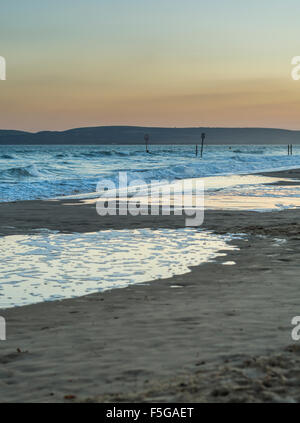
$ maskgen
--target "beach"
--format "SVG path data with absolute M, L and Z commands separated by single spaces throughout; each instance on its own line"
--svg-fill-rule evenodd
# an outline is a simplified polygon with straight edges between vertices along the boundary
M 80 297 L 0 310 L 7 323 L 7 340 L 0 343 L 1 355 L 0 401 L 5 402 L 100 402 L 153 401 L 162 402 L 185 401 L 204 402 L 299 401 L 297 365 L 300 358 L 300 347 L 291 339 L 291 319 L 299 314 L 298 283 L 300 225 L 298 208 L 261 213 L 242 210 L 206 210 L 203 228 L 221 234 L 246 234 L 243 238 L 230 241 L 240 250 L 229 251 L 212 262 L 191 268 L 191 272 L 170 278 Z M 79 204 L 79 200 L 61 200 L 57 201 L 31 201 L 0 204 L 1 235 L 29 234 L 40 228 L 81 233 L 115 228 L 180 228 L 185 224 L 182 216 L 163 216 L 111 217 L 99 218 L 93 204 Z M 299 170 L 276 173 L 279 178 L 299 178 Z M 280 184 L 297 183 L 284 181 Z
M 100 419 L 144 420 L 200 417 L 206 402 L 212 411 L 218 411 L 217 403 L 300 403 L 300 295 L 300 99 L 299 2 L 244 2 L 170 1 L 46 1 L 4 2 L 1 10 L 0 91 L 0 404 L 96 404 Z

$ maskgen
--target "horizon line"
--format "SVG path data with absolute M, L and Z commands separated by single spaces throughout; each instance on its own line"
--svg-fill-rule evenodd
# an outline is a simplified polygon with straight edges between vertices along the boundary
M 232 129 L 232 130 L 236 129 L 259 130 L 259 129 L 287 131 L 292 132 L 300 132 L 300 129 L 288 129 L 288 128 L 256 126 L 231 126 L 233 127 L 227 126 L 153 126 L 131 125 L 123 125 L 120 124 L 116 125 L 99 125 L 71 127 L 66 129 L 53 129 L 37 130 L 14 129 L 0 128 L 0 132 L 3 131 L 12 131 L 32 134 L 32 135 L 44 133 L 52 133 L 56 132 L 61 133 L 70 131 L 78 129 L 84 129 L 107 128 L 128 128 L 153 129 L 204 129 Z

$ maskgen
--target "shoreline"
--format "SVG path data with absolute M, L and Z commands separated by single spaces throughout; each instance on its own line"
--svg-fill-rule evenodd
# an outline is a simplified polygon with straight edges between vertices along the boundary
M 263 401 L 290 401 L 300 400 L 288 382 L 295 377 L 292 371 L 288 376 L 293 361 L 298 360 L 298 344 L 286 351 L 286 347 L 291 344 L 291 318 L 299 314 L 298 285 L 298 269 L 300 257 L 299 241 L 300 237 L 299 208 L 281 211 L 260 213 L 255 212 L 222 210 L 206 211 L 203 228 L 219 233 L 246 233 L 248 240 L 234 240 L 231 244 L 239 246 L 240 251 L 229 251 L 225 257 L 219 257 L 215 261 L 191 268 L 191 272 L 166 279 L 76 298 L 0 310 L 7 322 L 7 340 L 0 343 L 1 378 L 0 383 L 0 402 L 64 402 L 71 395 L 74 401 L 206 401 L 253 400 L 253 393 Z M 114 228 L 159 227 L 179 228 L 185 224 L 182 216 L 126 217 L 120 221 L 117 216 L 101 220 L 96 213 L 94 205 L 71 206 L 67 201 L 0 203 L 1 235 L 36 233 L 33 229 L 44 228 L 74 232 L 83 232 Z M 276 361 L 272 368 L 278 376 L 283 372 L 287 382 L 281 384 L 270 374 L 270 360 Z M 235 266 L 224 266 L 223 261 L 235 261 Z M 296 178 L 300 176 L 300 169 L 291 173 Z M 272 379 L 268 386 L 263 384 L 264 378 Z M 240 378 L 236 376 L 235 368 L 239 368 Z M 277 238 L 285 238 L 286 242 L 279 242 Z M 218 386 L 223 387 L 219 393 L 215 391 Z M 261 389 L 255 391 L 258 381 Z M 287 177 L 281 172 L 279 177 Z
M 117 216 L 111 216 L 99 217 L 95 210 L 95 205 L 93 201 L 89 203 L 86 199 L 66 199 L 62 199 L 28 200 L 5 202 L 0 203 L 0 236 L 27 234 L 34 234 L 38 230 L 42 229 L 55 230 L 65 233 L 70 233 L 75 232 L 82 233 L 110 229 L 147 228 L 153 228 L 157 227 L 166 228 L 180 228 L 185 226 L 185 216 L 139 216 L 135 217 L 129 216 L 122 216 L 122 220 Z M 280 186 L 299 185 L 300 187 L 300 169 L 288 169 L 283 171 L 278 171 L 254 173 L 249 175 L 258 175 L 284 179 L 271 183 L 263 184 Z M 207 229 L 217 230 L 217 226 L 212 223 L 215 217 L 218 221 L 218 225 L 222 224 L 219 218 L 220 214 L 230 212 L 241 218 L 244 212 L 252 214 L 259 212 L 250 210 L 236 210 L 224 209 L 218 209 L 214 210 L 209 208 L 205 213 L 208 218 L 203 227 L 207 224 Z M 263 213 L 279 213 L 276 211 L 267 211 Z M 297 178 L 299 181 L 292 181 Z

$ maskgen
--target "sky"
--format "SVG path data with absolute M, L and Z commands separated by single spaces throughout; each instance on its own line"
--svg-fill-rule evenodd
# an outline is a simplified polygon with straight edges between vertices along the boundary
M 7 65 L 7 81 L 0 81 L 0 129 L 43 130 L 62 130 L 74 127 L 106 125 L 128 125 L 182 127 L 197 126 L 230 127 L 268 127 L 300 129 L 300 81 L 291 79 L 292 57 L 300 55 L 300 33 L 299 28 L 300 4 L 298 0 L 255 0 L 249 1 L 231 0 L 47 0 L 11 0 L 0 5 L 0 56 L 5 57 Z

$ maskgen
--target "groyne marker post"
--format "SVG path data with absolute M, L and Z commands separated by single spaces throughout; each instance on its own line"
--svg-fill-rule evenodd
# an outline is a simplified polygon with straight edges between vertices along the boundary
M 146 153 L 149 153 L 148 145 L 149 139 L 150 138 L 148 134 L 145 134 L 144 137 L 145 143 Z
M 206 135 L 207 134 L 203 133 L 201 135 L 201 141 L 202 139 L 201 146 L 201 159 L 203 156 L 204 141 L 206 136 Z

